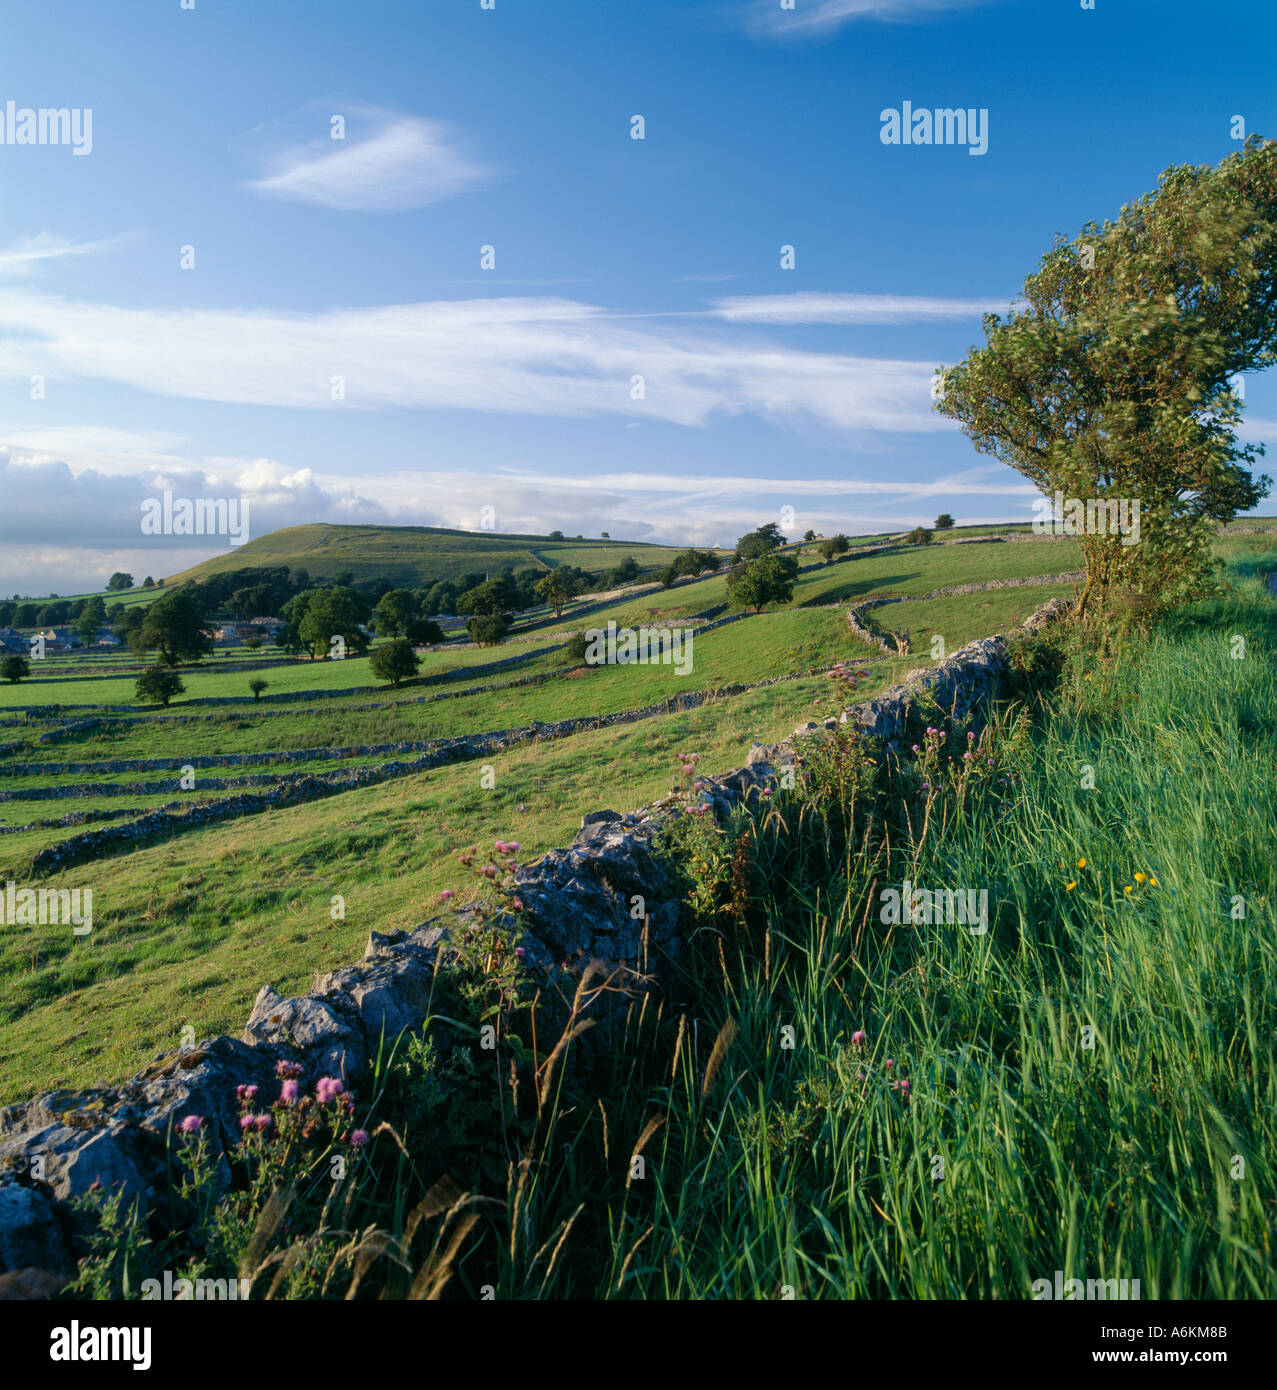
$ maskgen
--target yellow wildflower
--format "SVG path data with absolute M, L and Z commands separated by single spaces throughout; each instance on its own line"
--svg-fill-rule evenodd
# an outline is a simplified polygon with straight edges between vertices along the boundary
M 1071 891 L 1076 888 L 1076 881 L 1072 881 L 1066 885 L 1066 891 Z
M 1077 865 L 1078 869 L 1082 869 L 1086 867 L 1086 860 L 1084 857 L 1079 859 Z
M 1132 885 L 1126 885 L 1123 890 L 1125 894 L 1130 895 L 1133 891 Z
M 1147 881 L 1147 875 L 1141 872 L 1136 872 L 1134 876 L 1136 882 L 1142 884 Z

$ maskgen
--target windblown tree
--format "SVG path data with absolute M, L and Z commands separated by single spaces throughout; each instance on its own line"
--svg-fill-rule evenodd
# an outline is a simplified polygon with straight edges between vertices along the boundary
M 986 343 L 957 367 L 941 370 L 938 410 L 959 421 L 977 449 L 998 458 L 1029 478 L 1044 494 L 1111 505 L 1121 499 L 1139 503 L 1140 543 L 1124 545 L 1119 535 L 1080 534 L 1087 576 L 1078 611 L 1102 610 L 1110 596 L 1124 591 L 1149 611 L 1199 597 L 1211 589 L 1210 541 L 1215 527 L 1267 496 L 1272 480 L 1250 472 L 1263 446 L 1239 445 L 1234 429 L 1241 416 L 1234 378 L 1272 365 L 1277 347 L 1277 144 L 1254 137 L 1216 167 L 1180 165 L 1163 173 L 1157 189 L 1123 208 L 1116 222 L 1088 223 L 1074 241 L 1059 239 L 1024 285 L 1023 303 L 1005 317 L 985 316 Z

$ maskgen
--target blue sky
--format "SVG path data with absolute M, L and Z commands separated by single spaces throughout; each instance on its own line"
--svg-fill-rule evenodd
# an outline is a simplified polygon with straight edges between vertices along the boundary
M 168 487 L 182 497 L 247 497 L 254 533 L 312 520 L 475 526 L 488 506 L 499 529 L 721 544 L 792 507 L 792 531 L 861 532 L 929 521 L 943 509 L 965 522 L 1030 518 L 1033 490 L 930 409 L 930 375 L 981 340 L 979 313 L 1008 304 L 1051 241 L 1149 189 L 1169 164 L 1216 162 L 1237 147 L 1232 128 L 1274 133 L 1276 7 L 1252 0 L 1218 11 L 1188 0 L 908 0 L 522 0 L 271 0 L 47 1 L 0 15 L 0 106 L 92 110 L 92 148 L 0 143 L 0 594 L 97 588 L 112 569 L 167 575 L 227 546 L 217 539 L 141 536 L 140 501 Z M 987 110 L 988 147 L 884 145 L 880 113 L 911 104 Z M 1247 438 L 1277 440 L 1277 385 L 1246 382 Z

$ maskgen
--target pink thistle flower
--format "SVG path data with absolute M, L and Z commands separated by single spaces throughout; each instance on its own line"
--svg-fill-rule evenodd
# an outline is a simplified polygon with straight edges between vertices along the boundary
M 907 1079 L 902 1079 L 900 1083 L 901 1092 L 907 1095 L 911 1089 L 911 1082 Z
M 286 1061 L 281 1061 L 276 1063 L 275 1073 L 278 1078 L 296 1078 L 302 1075 L 302 1068 L 300 1064 Z
M 851 1041 L 853 1045 L 863 1045 L 867 1040 L 867 1033 L 863 1030 L 857 1030 L 852 1034 Z
M 454 891 L 449 889 L 445 889 L 440 892 L 439 897 L 440 901 L 450 901 L 455 895 Z
M 318 1079 L 316 1086 L 316 1096 L 321 1104 L 326 1104 L 336 1099 L 344 1090 L 344 1083 L 338 1078 L 325 1076 Z
M 280 1101 L 285 1104 L 292 1104 L 298 1099 L 299 1082 L 295 1079 L 289 1079 L 282 1082 L 280 1093 Z
M 511 900 L 511 907 L 516 911 L 521 911 L 524 909 L 524 905 L 521 899 L 516 897 Z
M 242 1103 L 245 1101 L 252 1101 L 256 1096 L 258 1089 L 257 1085 L 245 1084 L 241 1084 L 236 1087 L 236 1095 L 238 1100 Z
M 367 1131 L 360 1129 L 353 1131 L 349 1137 L 349 1141 L 352 1146 L 358 1148 L 364 1147 L 369 1141 L 370 1136 Z
M 526 950 L 521 946 L 515 948 L 514 953 L 515 957 L 521 961 L 525 959 L 526 955 Z
M 889 1069 L 894 1066 L 894 1058 L 887 1058 L 885 1062 L 885 1066 Z
M 195 1115 L 188 1115 L 181 1120 L 178 1126 L 179 1131 L 184 1134 L 195 1134 L 199 1133 L 203 1125 L 203 1119 Z

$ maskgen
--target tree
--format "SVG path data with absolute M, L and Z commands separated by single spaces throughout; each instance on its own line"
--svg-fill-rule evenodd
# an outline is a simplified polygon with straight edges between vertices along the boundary
M 848 538 L 844 534 L 840 533 L 834 537 L 824 540 L 819 547 L 819 552 L 827 563 L 832 563 L 837 556 L 847 553 L 850 548 Z
M 167 707 L 175 696 L 185 692 L 185 685 L 175 671 L 159 663 L 148 667 L 136 680 L 136 695 L 139 700 Z
M 944 512 L 937 517 L 934 524 L 935 530 L 941 530 L 952 529 L 955 524 L 955 520 L 951 514 Z
M 785 544 L 787 540 L 780 531 L 777 523 L 772 522 L 759 527 L 738 540 L 735 553 L 737 561 L 755 559 Z
M 757 612 L 769 602 L 787 602 L 791 599 L 799 568 L 797 557 L 790 555 L 765 554 L 757 559 L 740 564 L 729 571 L 727 578 L 727 594 L 733 607 L 748 607 Z
M 143 589 L 149 589 L 155 587 L 155 581 L 153 577 L 148 575 L 143 582 Z
M 0 660 L 0 677 L 10 683 L 16 683 L 30 676 L 30 666 L 26 657 L 12 653 Z
M 184 661 L 197 660 L 213 651 L 213 631 L 200 606 L 190 595 L 180 591 L 173 591 L 155 600 L 147 609 L 139 627 L 131 634 L 131 644 L 138 654 L 157 650 L 163 662 L 172 668 Z
M 658 572 L 657 577 L 663 589 L 668 590 L 672 588 L 680 576 L 680 571 L 677 564 L 673 562 Z
M 511 619 L 505 614 L 475 616 L 468 624 L 468 631 L 472 640 L 479 645 L 496 645 L 502 642 L 511 625 Z
M 420 659 L 414 651 L 411 643 L 405 637 L 397 637 L 373 650 L 369 659 L 372 672 L 378 679 L 387 681 L 396 688 L 406 678 L 417 675 L 420 665 Z
M 285 644 L 290 650 L 305 650 L 313 661 L 321 654 L 326 657 L 333 649 L 333 638 L 340 638 L 348 652 L 361 653 L 367 649 L 369 638 L 362 625 L 369 615 L 367 602 L 353 589 L 343 586 L 303 591 L 285 604 L 281 615 L 286 625 L 283 636 Z
M 1277 358 L 1277 145 L 1254 136 L 1218 166 L 1177 166 L 1163 172 L 1157 189 L 1124 206 L 1116 221 L 1088 222 L 1074 241 L 1059 238 L 1025 282 L 1022 308 L 983 319 L 986 343 L 958 366 L 941 372 L 937 409 L 960 422 L 977 450 L 992 455 L 1028 477 L 1046 498 L 1110 509 L 1138 503 L 1139 543 L 1092 524 L 1078 536 L 1087 575 L 1077 613 L 1084 619 L 1092 601 L 1103 614 L 1110 592 L 1125 589 L 1155 609 L 1209 592 L 1212 576 L 1210 544 L 1216 524 L 1254 506 L 1271 488 L 1271 479 L 1249 472 L 1263 446 L 1239 445 L 1234 429 L 1242 414 L 1233 383 L 1238 374 L 1263 369 Z
M 433 617 L 439 614 L 456 614 L 457 591 L 454 585 L 447 581 L 439 581 L 433 585 L 422 599 L 420 605 L 420 611 L 423 617 Z
M 407 623 L 404 635 L 412 646 L 428 646 L 445 642 L 445 635 L 438 623 L 426 618 L 414 618 Z
M 76 621 L 76 631 L 84 645 L 92 645 L 96 640 L 99 629 L 106 624 L 106 612 L 104 600 L 99 596 L 93 596 L 86 600 Z
M 814 530 L 808 529 L 804 534 L 803 538 L 804 542 L 813 542 L 816 538 L 816 534 Z
M 108 591 L 128 590 L 134 587 L 134 579 L 132 575 L 118 570 L 110 576 L 106 586 Z
M 419 603 L 417 597 L 412 591 L 404 589 L 392 589 L 382 595 L 373 611 L 373 618 L 378 636 L 395 637 L 404 634 L 409 623 L 419 616 Z
M 608 587 L 619 587 L 637 580 L 640 575 L 640 568 L 633 556 L 627 556 L 618 566 L 611 571 L 607 578 Z
M 249 687 L 254 697 L 255 701 L 260 699 L 261 695 L 269 686 L 269 682 L 260 677 L 254 677 L 249 682 Z
M 584 631 L 577 631 L 570 635 L 564 649 L 565 658 L 574 665 L 578 667 L 586 664 L 586 652 L 589 644 Z
M 720 566 L 720 558 L 715 551 L 692 548 L 676 555 L 672 563 L 678 575 L 696 576 L 706 570 L 717 571 Z
M 601 539 L 608 540 L 610 539 L 610 534 L 606 531 L 601 531 Z
M 552 541 L 563 541 L 565 538 L 561 530 L 554 530 L 549 533 L 548 539 Z
M 906 539 L 908 543 L 918 545 L 927 545 L 932 543 L 934 533 L 926 528 L 920 526 L 913 529 L 908 535 Z
M 516 589 L 510 578 L 500 574 L 496 579 L 487 580 L 461 594 L 456 601 L 459 614 L 487 616 L 508 612 L 517 607 L 518 598 Z
M 537 593 L 554 611 L 556 619 L 561 617 L 566 604 L 576 591 L 570 574 L 564 569 L 557 569 L 552 571 L 536 583 L 535 588 Z

